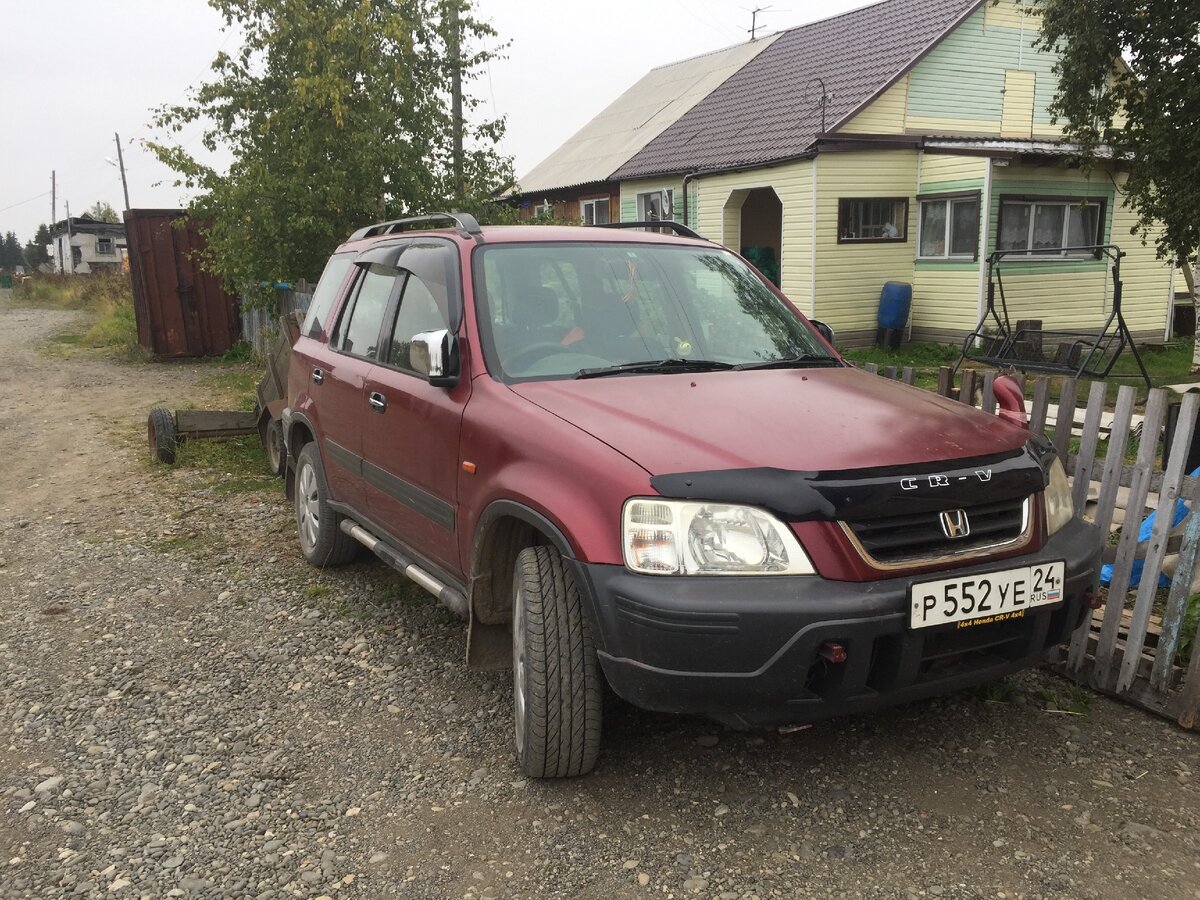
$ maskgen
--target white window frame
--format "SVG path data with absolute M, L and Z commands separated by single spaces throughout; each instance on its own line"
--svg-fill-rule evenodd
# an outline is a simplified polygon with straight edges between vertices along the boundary
M 636 211 L 639 221 L 651 221 L 647 214 L 648 205 L 647 201 L 657 194 L 660 198 L 660 208 L 670 209 L 670 215 L 652 221 L 675 221 L 675 210 L 673 188 L 662 188 L 653 191 L 639 192 L 636 196 Z
M 597 224 L 595 218 L 595 210 L 597 205 L 603 203 L 606 208 L 606 223 L 612 222 L 611 213 L 612 205 L 609 197 L 603 197 L 580 200 L 580 216 L 581 220 L 584 225 L 592 225 Z M 592 211 L 592 221 L 588 222 L 587 211 L 590 207 Z
M 533 216 L 538 217 L 544 215 L 553 215 L 553 204 L 546 200 L 545 200 L 540 204 L 535 204 L 533 207 Z
M 1020 257 L 1034 261 L 1040 260 L 1057 261 L 1065 259 L 1092 259 L 1094 254 L 1083 252 L 1067 253 L 1063 248 L 1070 246 L 1068 242 L 1071 219 L 1070 213 L 1073 208 L 1080 208 L 1085 204 L 1098 207 L 1097 233 L 1094 237 L 1094 243 L 1099 244 L 1103 243 L 1106 209 L 1106 198 L 1077 197 L 1025 199 L 1018 197 L 1006 197 L 1002 195 L 1000 199 L 1000 217 L 998 221 L 996 237 L 996 250 L 1003 250 L 1012 257 Z M 1063 207 L 1063 229 L 1058 249 L 1033 249 L 1033 239 L 1039 207 Z M 1004 208 L 1011 206 L 1030 206 L 1029 224 L 1024 248 L 1000 248 L 1001 229 L 1004 223 Z
M 960 194 L 922 197 L 918 197 L 917 238 L 917 260 L 977 260 L 979 243 L 978 239 L 980 226 L 979 217 L 981 206 L 981 195 L 977 192 L 970 194 Z M 976 205 L 976 232 L 973 247 L 969 253 L 951 253 L 952 242 L 953 206 L 957 203 L 972 203 Z M 946 205 L 945 228 L 943 239 L 943 254 L 924 254 L 922 250 L 924 234 L 924 207 L 928 204 L 942 204 Z
M 96 239 L 95 251 L 97 255 L 116 255 L 116 248 L 114 239 L 110 237 L 98 237 Z M 102 242 L 107 242 L 107 249 L 103 249 Z

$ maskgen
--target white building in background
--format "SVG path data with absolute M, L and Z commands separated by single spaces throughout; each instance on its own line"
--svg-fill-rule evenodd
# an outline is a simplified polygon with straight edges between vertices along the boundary
M 89 274 L 107 271 L 124 271 L 127 266 L 128 252 L 124 224 L 98 222 L 86 213 L 81 216 L 59 221 L 51 228 L 52 246 L 52 262 L 55 274 Z

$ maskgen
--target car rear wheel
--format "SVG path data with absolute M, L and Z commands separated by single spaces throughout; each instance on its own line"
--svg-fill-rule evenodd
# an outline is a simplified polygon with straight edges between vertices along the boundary
M 315 443 L 311 442 L 304 445 L 297 460 L 295 502 L 296 519 L 301 550 L 306 560 L 315 566 L 322 567 L 342 565 L 356 557 L 360 544 L 342 531 L 339 526 L 342 517 L 333 511 L 329 504 L 329 495 L 319 454 Z
M 513 637 L 514 715 L 518 761 L 525 775 L 538 778 L 567 777 L 585 774 L 594 767 L 600 744 L 603 685 L 590 628 L 576 584 L 559 551 L 549 547 L 529 547 L 519 553 L 514 572 L 512 633 Z

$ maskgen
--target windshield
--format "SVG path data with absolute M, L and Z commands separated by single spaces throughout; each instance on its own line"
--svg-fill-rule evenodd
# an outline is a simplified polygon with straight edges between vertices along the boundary
M 652 371 L 686 371 L 680 362 L 695 363 L 697 368 L 729 368 L 739 365 L 798 359 L 831 360 L 830 354 L 813 332 L 739 258 L 719 247 L 602 243 L 497 244 L 479 248 L 475 260 L 475 284 L 479 322 L 489 369 L 505 381 L 577 376 L 615 367 L 669 360 L 673 365 Z

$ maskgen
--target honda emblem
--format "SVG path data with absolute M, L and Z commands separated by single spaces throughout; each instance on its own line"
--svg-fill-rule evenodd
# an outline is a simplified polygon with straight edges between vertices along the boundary
M 952 540 L 966 538 L 970 533 L 970 524 L 966 511 L 961 509 L 940 512 L 939 516 L 942 529 L 946 537 Z

